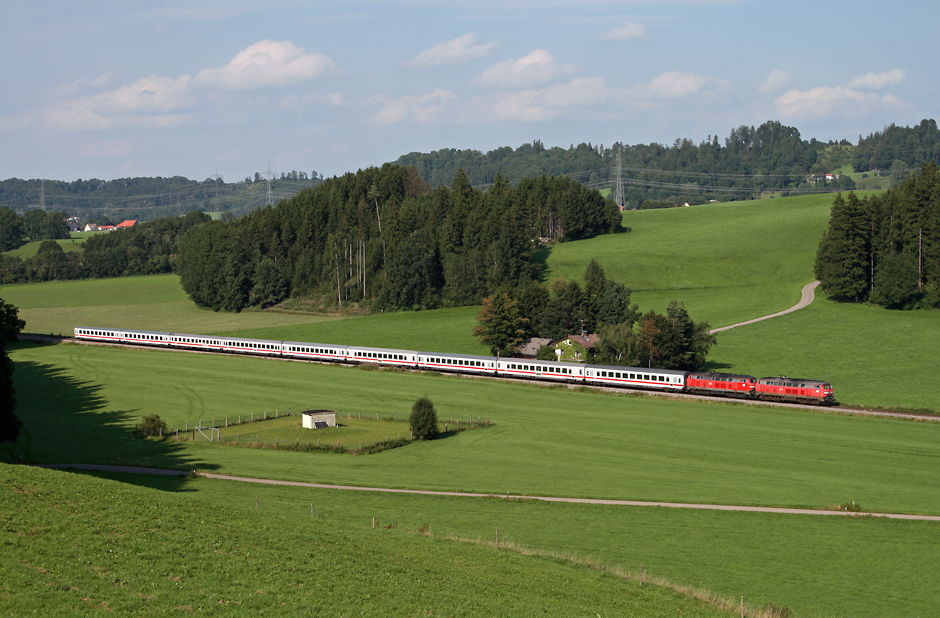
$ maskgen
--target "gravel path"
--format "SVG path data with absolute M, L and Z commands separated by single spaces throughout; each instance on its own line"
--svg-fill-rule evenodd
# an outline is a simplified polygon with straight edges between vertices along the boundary
M 439 496 L 482 498 L 497 498 L 538 501 L 621 506 L 654 507 L 747 512 L 811 515 L 860 516 L 877 517 L 891 519 L 934 521 L 940 522 L 940 516 L 887 513 L 876 513 L 813 509 L 803 509 L 726 505 L 596 499 L 523 495 L 511 494 L 490 494 L 399 489 L 338 485 L 244 477 L 206 472 L 198 472 L 199 475 L 206 478 L 259 484 L 289 486 L 322 489 L 377 492 Z M 191 472 L 140 467 L 84 464 L 52 464 L 39 466 L 48 468 L 90 470 L 127 473 L 186 476 Z
M 801 299 L 797 304 L 790 308 L 779 312 L 739 323 L 719 328 L 713 329 L 708 333 L 716 333 L 732 329 L 737 327 L 751 324 L 765 320 L 785 315 L 806 307 L 813 302 L 815 289 L 820 285 L 821 281 L 815 281 L 802 287 Z

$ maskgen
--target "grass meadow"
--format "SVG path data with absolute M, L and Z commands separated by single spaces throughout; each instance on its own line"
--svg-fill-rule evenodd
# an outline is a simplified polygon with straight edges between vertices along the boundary
M 864 509 L 940 513 L 937 492 L 923 491 L 940 483 L 936 462 L 940 425 L 734 405 L 610 395 L 454 377 L 271 360 L 67 345 L 22 345 L 14 351 L 21 409 L 30 410 L 21 454 L 34 461 L 124 463 L 306 481 L 447 490 L 832 508 L 855 500 Z M 749 605 L 787 607 L 804 616 L 929 616 L 936 601 L 934 583 L 940 547 L 935 522 L 899 522 L 880 519 L 686 511 L 480 499 L 408 496 L 248 485 L 202 479 L 188 481 L 116 475 L 120 479 L 202 499 L 227 509 L 258 505 L 264 513 L 286 517 L 284 526 L 307 524 L 311 502 L 318 517 L 340 526 L 367 526 L 375 516 L 381 525 L 415 531 L 427 524 L 434 536 L 490 539 L 498 528 L 502 539 L 524 547 L 639 571 L 731 598 L 745 597 Z M 206 421 L 239 411 L 258 415 L 295 406 L 337 408 L 353 414 L 406 412 L 418 393 L 432 397 L 442 417 L 489 413 L 494 426 L 370 455 L 335 455 L 132 438 L 131 429 L 143 414 L 157 413 L 174 423 Z M 551 412 L 577 410 L 577 416 Z
M 0 297 L 18 307 L 22 318 L 27 322 L 25 331 L 30 333 L 71 335 L 76 326 L 126 327 L 130 324 L 139 329 L 204 334 L 286 325 L 305 324 L 332 320 L 329 316 L 306 315 L 252 311 L 237 313 L 214 312 L 196 307 L 182 289 L 177 275 L 157 275 L 153 276 L 9 285 L 0 289 Z
M 0 451 L 0 458 L 45 462 L 123 463 L 317 482 L 458 491 L 823 508 L 857 502 L 864 510 L 940 514 L 939 424 L 761 407 L 619 395 L 439 375 L 158 351 L 22 343 L 13 348 L 19 406 L 27 431 L 13 450 Z M 99 493 L 142 504 L 174 504 L 170 531 L 189 531 L 194 517 L 245 547 L 259 548 L 286 528 L 309 524 L 311 502 L 324 531 L 357 557 L 370 544 L 392 557 L 427 551 L 377 543 L 374 530 L 361 530 L 374 515 L 403 546 L 431 541 L 401 532 L 429 526 L 435 537 L 490 538 L 494 530 L 518 546 L 653 574 L 756 606 L 787 606 L 799 616 L 931 616 L 937 604 L 938 538 L 935 522 L 549 504 L 527 501 L 360 494 L 344 491 L 250 486 L 206 479 L 174 480 L 117 475 L 122 481 L 159 490 L 97 484 L 73 504 L 48 508 L 101 508 Z M 783 309 L 798 302 L 800 288 L 811 280 L 815 249 L 827 221 L 832 196 L 807 196 L 624 214 L 632 232 L 553 247 L 547 261 L 549 277 L 581 278 L 588 259 L 597 258 L 609 276 L 630 286 L 641 309 L 663 311 L 670 300 L 683 300 L 694 319 L 721 326 Z M 20 307 L 28 332 L 69 333 L 78 324 L 473 353 L 485 351 L 472 335 L 477 307 L 342 318 L 261 311 L 226 314 L 196 309 L 183 293 L 175 275 L 3 287 L 0 296 Z M 795 314 L 721 333 L 708 361 L 722 371 L 830 379 L 842 403 L 940 410 L 935 380 L 940 327 L 936 312 L 894 312 L 868 306 L 842 305 L 818 297 L 811 307 Z M 489 416 L 494 426 L 368 455 L 314 453 L 132 438 L 131 430 L 144 414 L 156 413 L 175 426 L 287 409 L 330 408 L 354 415 L 406 416 L 416 397 L 431 397 L 442 419 Z M 173 575 L 179 565 L 159 563 L 154 593 L 98 582 L 93 566 L 56 580 L 23 557 L 10 585 L 0 584 L 0 607 L 25 598 L 15 590 L 42 575 L 49 604 L 97 612 L 98 603 L 149 603 L 141 594 L 186 608 L 180 590 L 224 616 L 285 604 L 285 614 L 307 607 L 345 608 L 360 600 L 343 579 L 330 589 L 336 605 L 308 606 L 299 588 L 260 574 L 257 583 L 224 556 L 257 565 L 276 564 L 271 557 L 183 536 L 217 562 L 188 558 L 213 576 Z M 485 561 L 468 566 L 468 590 L 521 604 L 493 607 L 448 596 L 442 615 L 525 614 L 545 604 L 547 615 L 678 615 L 671 599 L 653 608 L 591 605 L 591 598 L 607 599 L 601 588 L 569 606 L 521 595 L 511 582 L 483 593 L 475 577 L 504 568 Z M 437 562 L 409 558 L 379 563 L 403 581 L 433 571 L 448 562 L 471 565 L 462 558 L 435 553 Z M 48 533 L 40 522 L 33 536 L 19 524 L 5 542 L 21 555 L 67 557 L 48 545 L 26 546 Z M 366 613 L 403 615 L 425 611 L 407 586 L 385 606 L 367 599 Z M 330 565 L 379 597 L 376 578 L 327 551 Z M 63 523 L 48 530 L 86 532 L 68 554 L 98 552 L 94 526 Z M 125 528 L 106 535 L 124 555 L 144 551 Z M 150 524 L 152 543 L 188 557 L 161 524 Z M 247 577 L 236 607 L 213 581 Z M 84 475 L 43 471 L 36 487 L 63 486 Z M 111 569 L 122 582 L 151 582 L 129 561 Z M 264 538 L 242 537 L 245 517 L 269 524 Z M 85 602 L 61 583 L 70 578 L 93 591 Z M 303 541 L 290 535 L 285 545 L 270 541 L 281 555 Z M 3 487 L 27 477 L 18 469 L 8 468 Z M 217 508 L 237 514 L 230 525 L 209 512 Z M 566 559 L 538 559 L 556 568 L 570 568 Z M 681 616 L 711 614 L 687 604 Z M 0 499 L 26 499 L 16 491 L 0 493 Z
M 298 519 L 274 511 L 208 501 L 186 493 L 161 491 L 83 475 L 0 464 L 0 510 L 5 518 L 0 537 L 4 558 L 0 583 L 0 609 L 6 615 L 72 616 L 77 615 L 148 615 L 155 614 L 217 616 L 265 615 L 282 616 L 466 616 L 497 615 L 526 616 L 674 616 L 677 612 L 698 618 L 729 618 L 735 614 L 661 586 L 639 584 L 606 571 L 584 568 L 570 561 L 534 556 L 478 545 L 455 543 L 429 536 L 317 518 Z
M 43 241 L 35 241 L 27 243 L 16 249 L 6 252 L 8 254 L 25 260 L 34 257 Z M 84 248 L 84 237 L 79 237 L 77 234 L 68 239 L 58 239 L 55 241 L 66 253 L 75 252 L 81 252 Z

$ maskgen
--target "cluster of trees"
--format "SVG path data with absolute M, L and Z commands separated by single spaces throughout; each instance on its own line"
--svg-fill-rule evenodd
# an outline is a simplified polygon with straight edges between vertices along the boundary
M 0 297 L 0 442 L 15 442 L 19 434 L 21 422 L 15 413 L 15 392 L 13 384 L 13 364 L 6 352 L 6 345 L 17 340 L 18 335 L 25 326 L 25 322 L 18 317 L 18 311 L 16 307 L 3 301 Z
M 69 238 L 70 232 L 67 222 L 68 214 L 64 212 L 47 212 L 37 209 L 29 210 L 20 216 L 13 210 L 7 207 L 0 207 L 0 252 L 5 252 L 18 248 L 28 242 L 49 239 L 64 239 Z
M 729 200 L 751 198 L 767 190 L 796 192 L 821 190 L 811 174 L 829 172 L 851 161 L 851 144 L 802 139 L 798 130 L 771 120 L 758 127 L 742 126 L 734 129 L 721 145 L 716 135 L 697 144 L 688 139 L 677 140 L 670 146 L 655 143 L 630 146 L 618 143 L 606 148 L 602 145 L 582 144 L 565 148 L 546 149 L 539 140 L 516 148 L 504 147 L 483 154 L 479 151 L 446 149 L 428 153 L 411 153 L 398 158 L 398 164 L 415 167 L 424 179 L 433 184 L 450 183 L 458 169 L 463 169 L 474 186 L 492 184 L 498 174 L 514 183 L 541 175 L 575 177 L 589 186 L 609 186 L 618 156 L 624 169 L 625 205 L 634 209 L 647 200 L 664 200 L 670 203 L 701 203 L 710 199 Z M 846 175 L 824 187 L 828 190 L 851 190 L 855 182 Z
M 840 194 L 833 202 L 829 227 L 820 242 L 815 263 L 815 272 L 827 294 L 837 300 L 847 302 L 870 302 L 891 308 L 940 307 L 940 172 L 936 163 L 931 162 L 923 166 L 919 174 L 912 175 L 902 183 L 883 194 L 860 198 L 852 192 L 846 198 Z
M 291 295 L 332 297 L 339 306 L 368 300 L 383 308 L 427 308 L 473 304 L 500 286 L 514 287 L 535 282 L 539 274 L 530 259 L 540 238 L 558 241 L 586 238 L 620 229 L 620 212 L 614 203 L 571 179 L 546 178 L 530 179 L 514 188 L 500 175 L 486 192 L 471 187 L 466 176 L 459 170 L 450 186 L 429 187 L 413 169 L 388 164 L 324 181 L 321 186 L 232 222 L 214 222 L 194 227 L 181 238 L 177 268 L 183 287 L 198 305 L 235 312 L 250 305 L 271 305 Z
M 6 254 L 0 256 L 0 283 L 23 283 L 56 280 L 63 280 L 156 274 L 172 272 L 178 252 L 178 243 L 181 236 L 194 225 L 210 221 L 210 216 L 198 211 L 193 211 L 185 216 L 159 219 L 114 232 L 95 235 L 85 241 L 82 252 L 67 252 L 54 240 L 44 240 L 33 257 L 24 259 L 17 256 Z
M 856 172 L 865 172 L 877 170 L 890 170 L 899 167 L 904 170 L 915 169 L 930 161 L 940 160 L 940 132 L 934 119 L 923 119 L 920 124 L 913 127 L 899 127 L 892 124 L 880 132 L 871 133 L 867 138 L 859 137 L 859 142 L 852 155 L 852 164 Z
M 606 277 L 603 268 L 592 259 L 585 271 L 583 286 L 576 281 L 556 280 L 549 290 L 539 286 L 524 286 L 514 290 L 502 289 L 484 299 L 474 333 L 497 356 L 508 356 L 528 337 L 542 337 L 557 341 L 569 334 L 585 331 L 598 333 L 599 340 L 594 357 L 584 360 L 601 364 L 678 369 L 696 371 L 703 367 L 709 350 L 716 342 L 707 322 L 693 322 L 682 303 L 672 301 L 665 315 L 652 311 L 641 315 L 636 305 L 630 303 L 631 290 L 623 285 Z M 545 348 L 539 351 L 539 359 L 555 360 L 553 349 Z

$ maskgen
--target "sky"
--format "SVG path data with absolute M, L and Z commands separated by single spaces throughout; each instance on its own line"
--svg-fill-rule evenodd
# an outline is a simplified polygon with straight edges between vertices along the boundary
M 735 127 L 773 120 L 798 128 L 804 139 L 856 141 L 891 124 L 909 126 L 938 116 L 937 2 L 701 0 L 483 0 L 452 2 L 445 0 L 176 0 L 5 0 L 0 35 L 0 178 L 81 179 L 179 175 L 202 181 L 217 173 L 230 183 L 266 170 L 315 172 L 328 177 L 395 160 L 403 154 L 453 148 L 486 151 L 540 140 L 545 146 L 671 143 L 684 137 L 699 142 L 717 135 L 721 144 Z

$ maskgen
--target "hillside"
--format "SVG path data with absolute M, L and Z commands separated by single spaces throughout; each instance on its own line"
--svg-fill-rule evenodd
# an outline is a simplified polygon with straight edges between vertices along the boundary
M 629 615 L 672 616 L 678 610 L 703 618 L 734 616 L 686 595 L 569 561 L 535 556 L 483 545 L 463 544 L 396 529 L 368 528 L 368 521 L 339 523 L 318 518 L 301 518 L 243 506 L 219 505 L 189 495 L 150 489 L 79 474 L 0 464 L 0 507 L 5 523 L 0 539 L 4 557 L 0 572 L 0 611 L 5 615 L 67 616 L 115 612 L 124 616 L 175 613 L 214 616 L 270 615 L 457 616 Z

